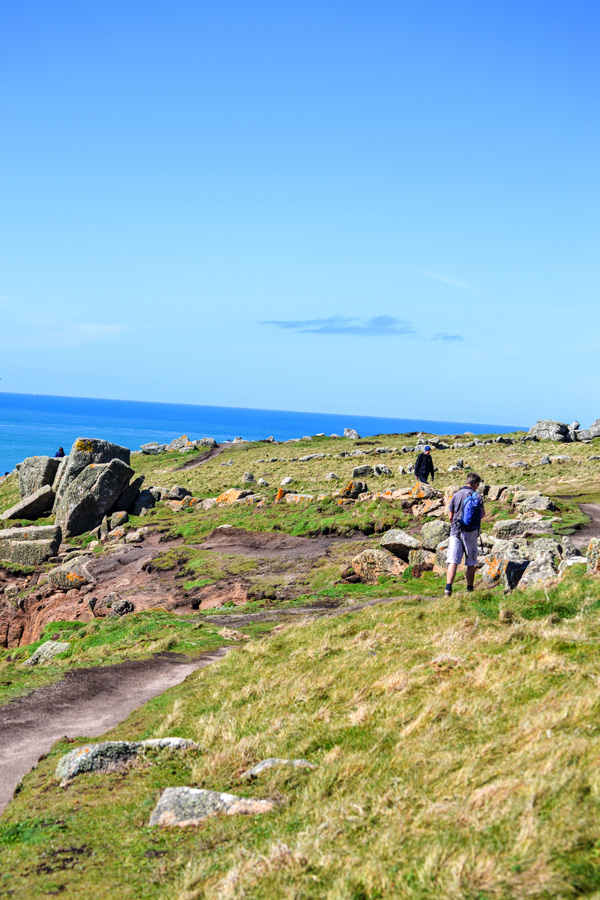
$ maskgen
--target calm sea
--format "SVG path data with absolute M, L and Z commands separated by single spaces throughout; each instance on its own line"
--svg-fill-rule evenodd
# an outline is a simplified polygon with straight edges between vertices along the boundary
M 31 455 L 53 455 L 61 444 L 68 451 L 76 437 L 102 438 L 136 450 L 143 443 L 154 440 L 165 443 L 186 433 L 191 439 L 211 436 L 219 442 L 230 440 L 237 436 L 253 440 L 263 439 L 271 435 L 281 440 L 324 432 L 342 434 L 345 427 L 355 428 L 362 436 L 423 431 L 435 434 L 459 434 L 468 430 L 476 434 L 512 432 L 518 427 L 462 422 L 441 422 L 422 419 L 401 419 L 332 414 L 112 400 L 40 395 L 0 393 L 0 474 L 12 469 L 16 463 Z

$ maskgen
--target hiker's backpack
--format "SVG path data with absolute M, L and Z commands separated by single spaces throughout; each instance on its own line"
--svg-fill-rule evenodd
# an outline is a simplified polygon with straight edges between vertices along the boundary
M 473 491 L 466 496 L 463 502 L 461 512 L 460 529 L 465 532 L 479 531 L 481 523 L 481 516 L 482 502 L 480 496 L 476 491 Z

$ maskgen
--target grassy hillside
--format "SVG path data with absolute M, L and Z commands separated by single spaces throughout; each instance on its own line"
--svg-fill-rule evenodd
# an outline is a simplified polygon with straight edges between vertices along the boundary
M 416 898 L 590 898 L 600 896 L 600 727 L 598 723 L 598 640 L 600 636 L 600 583 L 576 568 L 549 590 L 456 596 L 451 600 L 403 601 L 285 628 L 270 636 L 251 641 L 136 712 L 110 735 L 119 739 L 179 735 L 198 740 L 200 750 L 147 759 L 121 774 L 83 776 L 61 789 L 52 777 L 58 758 L 75 744 L 61 741 L 26 779 L 0 826 L 3 867 L 0 895 L 8 897 L 199 898 Z M 150 830 L 146 822 L 161 790 L 171 784 L 204 787 L 279 800 L 276 811 L 262 816 L 213 818 L 197 829 Z M 316 771 L 270 770 L 248 786 L 239 776 L 253 763 L 270 757 L 304 757 L 317 764 Z

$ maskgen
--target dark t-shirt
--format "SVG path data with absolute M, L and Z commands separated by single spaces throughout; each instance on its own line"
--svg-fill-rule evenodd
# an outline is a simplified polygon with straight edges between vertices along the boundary
M 465 485 L 454 494 L 449 504 L 449 510 L 454 514 L 452 523 L 451 524 L 451 535 L 458 535 L 460 529 L 459 528 L 460 515 L 463 503 L 466 497 L 473 492 L 473 488 Z M 483 500 L 480 494 L 478 495 L 482 503 L 482 518 L 485 511 L 483 504 Z

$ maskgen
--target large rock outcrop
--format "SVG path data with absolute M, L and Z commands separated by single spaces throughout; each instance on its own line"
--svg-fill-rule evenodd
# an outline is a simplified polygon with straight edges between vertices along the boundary
M 53 487 L 55 477 L 61 463 L 61 459 L 47 456 L 33 456 L 25 459 L 21 464 L 19 470 L 19 492 L 22 499 L 26 498 L 38 491 L 41 487 L 48 486 Z
M 75 536 L 92 530 L 100 525 L 104 516 L 113 511 L 130 478 L 134 474 L 133 469 L 119 458 L 113 458 L 109 463 L 90 464 L 80 471 L 78 475 L 67 484 L 55 509 L 57 523 L 62 528 L 65 537 Z
M 538 420 L 535 425 L 530 428 L 529 434 L 543 440 L 550 440 L 556 442 L 566 442 L 570 441 L 569 428 L 567 424 L 561 422 L 550 420 Z
M 84 469 L 91 465 L 106 464 L 114 460 L 119 460 L 128 466 L 130 462 L 130 449 L 99 439 L 77 438 L 72 447 L 59 484 L 56 491 L 55 509 L 59 505 L 66 491 L 70 485 Z

